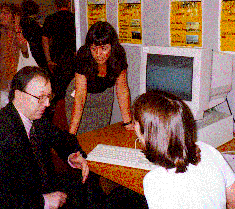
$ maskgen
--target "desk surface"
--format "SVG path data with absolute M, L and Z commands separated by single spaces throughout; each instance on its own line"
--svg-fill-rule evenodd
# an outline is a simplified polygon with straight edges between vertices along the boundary
M 126 131 L 124 127 L 120 123 L 116 123 L 111 125 L 104 128 L 82 134 L 78 136 L 79 142 L 85 152 L 88 153 L 95 148 L 97 144 L 104 144 L 117 146 L 135 148 L 135 142 L 136 136 L 134 131 Z M 88 163 L 91 171 L 92 171 L 117 183 L 133 190 L 139 193 L 143 194 L 143 177 L 150 171 L 140 169 L 132 168 L 121 166 L 102 163 L 94 162 L 89 161 Z M 141 148 L 141 144 L 137 142 L 137 148 Z
M 136 136 L 134 131 L 126 131 L 124 127 L 120 123 L 116 123 L 111 125 L 104 128 L 82 134 L 78 136 L 79 142 L 85 152 L 88 153 L 94 149 L 97 144 L 104 144 L 117 146 L 135 148 L 135 142 Z M 149 171 L 121 166 L 114 165 L 95 162 L 88 162 L 91 171 L 92 171 L 117 183 L 133 190 L 139 193 L 143 194 L 143 178 Z M 221 151 L 235 150 L 235 138 L 229 142 L 217 148 L 220 152 Z M 141 148 L 141 144 L 137 142 L 137 148 Z

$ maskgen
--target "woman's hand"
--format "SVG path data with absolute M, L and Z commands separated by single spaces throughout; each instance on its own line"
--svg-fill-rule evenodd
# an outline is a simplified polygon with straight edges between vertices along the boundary
M 130 131 L 134 130 L 134 124 L 132 123 L 129 124 L 124 126 L 126 130 Z

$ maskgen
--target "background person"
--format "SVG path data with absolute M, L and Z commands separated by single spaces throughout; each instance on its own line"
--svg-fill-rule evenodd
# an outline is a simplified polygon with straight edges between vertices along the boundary
M 14 4 L 4 2 L 0 4 L 0 58 L 1 56 L 0 63 L 0 99 L 1 105 L 0 103 L 0 108 L 4 106 L 8 103 L 9 85 L 11 81 L 17 70 L 19 60 L 20 50 L 24 57 L 28 58 L 27 42 L 22 33 L 20 25 L 20 9 Z
M 35 2 L 31 0 L 25 0 L 21 3 L 22 15 L 20 23 L 24 37 L 25 37 L 29 44 L 32 55 L 39 67 L 46 69 L 48 68 L 47 64 L 42 43 L 42 33 L 43 35 L 42 27 L 39 23 L 38 19 L 39 9 L 39 5 Z
M 143 182 L 145 195 L 150 209 L 160 208 L 163 209 L 179 209 L 226 208 L 226 201 L 229 208 L 235 208 L 235 176 L 232 170 L 219 152 L 214 148 L 200 141 L 196 142 L 197 136 L 196 124 L 192 114 L 188 106 L 174 95 L 158 91 L 152 91 L 142 95 L 134 102 L 133 111 L 136 134 L 141 141 L 145 148 L 144 153 L 149 160 L 157 165 L 156 169 L 149 172 L 144 178 Z
M 16 73 L 11 84 L 11 90 L 9 96 L 9 104 L 0 110 L 0 183 L 1 187 L 0 196 L 0 208 L 44 208 L 57 208 L 63 205 L 67 208 L 86 208 L 94 204 L 92 195 L 98 196 L 97 190 L 92 194 L 93 185 L 89 184 L 90 178 L 88 165 L 84 158 L 86 155 L 82 150 L 75 136 L 61 130 L 50 124 L 46 118 L 42 118 L 45 108 L 49 106 L 52 91 L 49 77 L 46 72 L 37 67 L 25 67 Z M 74 168 L 82 169 L 77 174 L 68 172 L 61 174 L 55 172 L 53 163 L 51 157 L 51 148 L 55 149 L 60 157 L 67 162 Z
M 130 106 L 130 95 L 127 80 L 127 67 L 128 67 L 125 50 L 120 44 L 118 40 L 118 36 L 114 28 L 107 22 L 98 21 L 93 25 L 90 28 L 86 36 L 85 45 L 80 48 L 77 53 L 75 80 L 72 81 L 68 88 L 66 95 L 66 113 L 70 125 L 69 132 L 73 134 L 85 132 L 103 127 L 109 124 L 111 118 L 114 96 L 114 87 L 115 85 L 118 100 L 124 124 L 126 129 L 132 129 Z M 73 91 L 75 87 L 75 96 L 74 98 L 70 95 Z
M 48 112 L 48 117 L 52 119 L 54 111 L 55 106 L 58 100 L 64 98 L 67 87 L 71 81 L 74 77 L 75 70 L 74 69 L 74 64 L 76 49 L 76 41 L 75 22 L 75 18 L 74 14 L 69 11 L 69 0 L 54 0 L 57 12 L 46 17 L 43 26 L 43 45 L 44 51 L 49 69 L 52 75 L 52 88 L 55 93 L 55 98 L 53 99 L 51 108 Z

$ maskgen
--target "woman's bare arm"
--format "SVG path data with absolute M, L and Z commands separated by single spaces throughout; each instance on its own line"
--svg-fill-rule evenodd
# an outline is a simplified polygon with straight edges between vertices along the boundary
M 27 41 L 24 37 L 22 33 L 22 30 L 20 26 L 20 16 L 16 15 L 15 18 L 15 22 L 14 20 L 15 25 L 14 26 L 16 34 L 17 42 L 19 43 L 17 43 L 20 48 L 21 51 L 24 57 L 28 58 L 29 56 L 28 52 Z
M 128 85 L 127 76 L 127 71 L 125 70 L 123 70 L 117 79 L 116 84 L 116 92 L 119 105 L 122 116 L 123 121 L 124 123 L 128 123 L 132 120 L 130 106 L 130 93 Z M 133 129 L 133 125 L 132 124 L 130 124 L 124 127 L 127 129 Z
M 231 209 L 235 209 L 235 181 L 230 187 L 226 188 L 226 192 L 227 204 L 227 208 Z
M 87 81 L 85 76 L 77 73 L 75 73 L 75 94 L 73 107 L 71 116 L 71 120 L 70 124 L 69 131 L 71 134 L 76 134 L 78 129 L 79 125 L 82 115 L 85 102 L 87 94 Z

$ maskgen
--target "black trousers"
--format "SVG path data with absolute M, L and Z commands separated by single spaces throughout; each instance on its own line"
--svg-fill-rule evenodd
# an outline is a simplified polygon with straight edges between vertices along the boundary
M 94 173 L 90 171 L 88 178 L 84 184 L 81 182 L 82 180 L 81 170 L 76 169 L 76 172 L 71 172 L 58 174 L 58 176 L 53 180 L 54 186 L 55 191 L 60 191 L 66 193 L 67 195 L 66 203 L 64 204 L 62 208 L 67 209 L 77 208 L 86 209 L 98 209 L 102 208 L 102 204 L 104 196 L 104 194 L 100 186 L 99 185 L 99 180 L 98 176 Z
M 54 68 L 53 73 L 54 71 L 54 74 L 52 78 L 52 89 L 56 95 L 56 96 L 58 99 L 66 97 L 65 96 L 66 90 L 68 86 L 72 80 L 75 76 L 75 71 L 76 65 L 74 52 L 68 49 L 66 49 L 66 50 L 60 53 L 56 53 L 55 55 L 52 55 L 52 61 L 56 63 L 57 64 Z
M 122 186 L 118 186 L 120 187 L 115 188 L 106 198 L 103 209 L 148 209 L 147 201 L 146 200 L 145 196 L 131 190 Z
M 92 172 L 90 172 L 85 184 L 81 183 L 82 178 L 80 169 L 78 172 L 72 172 L 72 174 L 69 172 L 65 174 L 61 174 L 56 178 L 54 180 L 56 190 L 54 191 L 59 191 L 63 192 L 67 194 L 66 204 L 61 208 L 66 209 L 73 209 L 77 208 L 86 209 L 130 209 L 134 208 L 139 209 L 148 209 L 147 201 L 144 196 L 137 193 L 129 189 L 122 186 L 121 185 L 113 190 L 109 195 L 105 195 L 102 189 L 99 185 L 99 180 L 100 176 Z
M 67 88 L 70 83 L 75 76 L 75 60 L 74 55 L 71 51 L 70 53 L 66 54 L 66 56 L 62 56 L 61 58 L 57 60 L 53 60 L 53 61 L 58 64 L 55 66 L 53 71 L 54 73 L 55 74 L 51 75 L 51 79 L 52 91 L 53 91 L 55 96 L 50 105 L 46 110 L 45 114 L 44 115 L 51 121 L 52 121 L 54 114 L 57 102 L 61 99 L 65 98 Z

